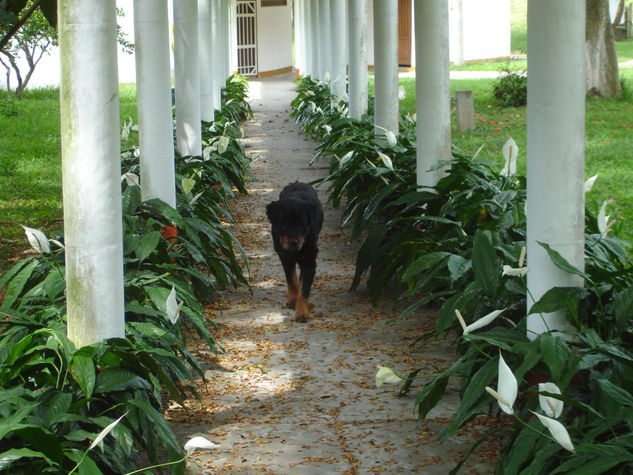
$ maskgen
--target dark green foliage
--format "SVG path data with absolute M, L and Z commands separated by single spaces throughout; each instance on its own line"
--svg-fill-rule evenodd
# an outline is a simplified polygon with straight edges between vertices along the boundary
M 622 242 L 599 231 L 598 218 L 589 207 L 586 212 L 585 270 L 576 269 L 545 243 L 541 243 L 557 268 L 584 278 L 584 287 L 553 288 L 528 310 L 526 276 L 504 274 L 504 266 L 519 269 L 521 250 L 525 244 L 525 177 L 504 176 L 486 163 L 453 152 L 449 173 L 432 189 L 415 189 L 415 142 L 411 126 L 403 117 L 400 136 L 393 146 L 375 137 L 371 117 L 358 122 L 345 117 L 345 103 L 328 108 L 328 96 L 322 85 L 305 78 L 299 85 L 294 115 L 307 132 L 321 140 L 318 158 L 330 159 L 330 175 L 323 181 L 328 183 L 331 203 L 344 207 L 344 222 L 353 224 L 352 236 L 364 238 L 356 260 L 356 275 L 351 287 L 359 286 L 366 275 L 370 296 L 375 302 L 388 285 L 399 286 L 401 299 L 412 302 L 402 315 L 410 315 L 421 306 L 435 305 L 438 309 L 435 333 L 454 337 L 458 360 L 448 369 L 433 375 L 424 375 L 425 367 L 414 368 L 402 386 L 402 393 L 417 391 L 416 404 L 421 420 L 443 399 L 450 378 L 456 378 L 461 399 L 449 423 L 437 437 L 447 439 L 475 417 L 488 414 L 497 407 L 495 400 L 483 389 L 487 386 L 496 388 L 500 353 L 518 380 L 518 397 L 513 406 L 516 419 L 515 429 L 508 431 L 495 472 L 500 473 L 629 473 L 633 468 L 633 427 L 630 423 L 633 405 L 633 265 Z M 564 411 L 557 419 L 567 428 L 576 451 L 570 453 L 542 433 L 549 433 L 530 411 L 543 413 L 536 394 L 538 382 L 555 382 L 563 395 L 549 395 L 564 401 Z M 566 337 L 552 331 L 527 338 L 527 317 L 560 310 L 578 331 Z M 486 325 L 465 334 L 456 317 L 457 309 L 469 325 L 496 310 L 504 311 Z M 381 152 L 389 156 L 394 166 L 388 167 L 376 158 Z M 304 105 L 317 97 L 322 110 Z M 421 374 L 426 384 L 416 387 Z
M 238 125 L 225 117 L 242 118 L 249 107 L 244 101 L 245 80 L 229 79 L 225 95 L 231 103 L 213 124 L 204 124 L 204 138 L 208 146 L 203 157 L 177 157 L 177 210 L 156 199 L 141 203 L 139 186 L 124 183 L 123 197 L 126 339 L 114 339 L 77 349 L 66 337 L 63 235 L 54 236 L 59 244 L 50 243 L 51 252 L 41 253 L 19 262 L 0 279 L 0 287 L 6 290 L 0 313 L 0 473 L 67 473 L 76 468 L 77 473 L 125 473 L 135 470 L 142 450 L 153 463 L 166 460 L 174 473 L 184 473 L 184 454 L 162 413 L 164 393 L 182 405 L 186 397 L 197 395 L 193 380 L 204 376 L 201 366 L 185 345 L 191 329 L 215 352 L 214 325 L 205 315 L 203 303 L 214 301 L 228 285 L 248 284 L 243 269 L 247 261 L 241 246 L 222 224 L 233 219 L 227 202 L 236 190 L 245 194 L 249 162 L 236 139 L 241 135 Z M 132 153 L 124 153 L 123 168 L 128 177 L 138 174 L 138 161 Z M 102 441 L 101 446 L 88 450 L 90 444 L 103 429 L 123 415 L 122 419 Z M 178 318 L 168 313 L 166 301 L 173 288 L 181 306 Z M 177 235 L 171 239 L 164 235 L 165 227 L 177 226 Z
M 508 69 L 504 69 L 499 77 L 495 82 L 493 93 L 495 99 L 498 104 L 505 107 L 518 107 L 527 105 L 527 73 L 523 71 L 512 71 Z

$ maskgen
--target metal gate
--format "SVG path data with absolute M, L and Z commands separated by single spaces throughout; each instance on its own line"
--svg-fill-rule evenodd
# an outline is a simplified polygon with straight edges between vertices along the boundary
M 257 36 L 256 7 L 256 0 L 237 0 L 237 44 L 238 70 L 239 74 L 246 76 L 253 76 L 257 75 L 257 47 L 256 40 Z

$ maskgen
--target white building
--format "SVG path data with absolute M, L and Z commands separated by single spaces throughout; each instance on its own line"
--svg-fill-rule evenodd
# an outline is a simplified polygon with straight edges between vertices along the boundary
M 260 77 L 288 72 L 293 69 L 293 0 L 237 0 L 237 12 L 232 18 L 232 31 L 236 32 L 232 62 L 241 74 Z M 507 58 L 510 54 L 510 0 L 449 0 L 450 38 L 450 57 L 452 62 Z M 399 0 L 399 64 L 403 67 L 415 67 L 415 56 L 412 0 Z M 29 87 L 55 86 L 59 85 L 59 55 L 54 48 L 50 54 L 42 59 L 31 80 Z M 135 61 L 133 55 L 118 51 L 119 82 L 124 83 L 135 83 Z M 129 41 L 134 42 L 133 13 L 132 0 L 117 0 L 117 5 L 125 14 L 117 20 Z M 374 54 L 372 28 L 368 28 L 367 62 L 372 67 Z M 373 2 L 369 1 L 367 5 L 368 25 L 373 25 Z M 170 4 L 170 22 L 172 17 Z

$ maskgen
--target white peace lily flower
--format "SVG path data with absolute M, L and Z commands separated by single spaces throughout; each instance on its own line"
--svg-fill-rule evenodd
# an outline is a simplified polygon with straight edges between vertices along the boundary
M 203 151 L 203 160 L 206 161 L 210 158 L 211 153 L 216 150 L 216 147 L 212 145 L 211 146 L 205 147 Z
M 539 414 L 531 411 L 536 415 L 541 422 L 549 431 L 557 443 L 562 447 L 567 450 L 571 452 L 575 451 L 573 444 L 570 438 L 569 434 L 563 424 L 556 420 Z
M 188 455 L 189 455 L 197 449 L 205 449 L 207 450 L 216 448 L 220 448 L 221 446 L 212 442 L 205 438 L 200 436 L 196 436 L 189 440 L 184 446 L 184 448 Z
M 497 318 L 497 317 L 506 310 L 505 308 L 500 310 L 496 310 L 480 318 L 474 322 L 464 328 L 463 334 L 466 335 L 474 331 L 487 325 Z
M 127 414 L 127 411 L 126 413 L 110 424 L 103 429 L 97 436 L 93 442 L 89 445 L 88 451 L 92 450 L 96 446 L 107 436 L 109 432 L 111 432 L 114 428 Z
M 606 215 L 606 209 L 607 205 L 615 203 L 613 200 L 606 200 L 602 203 L 597 219 L 598 223 L 598 227 L 602 237 L 606 237 L 606 236 L 611 229 L 616 220 L 609 221 L 611 215 Z
M 393 131 L 387 130 L 386 133 L 385 133 L 388 144 L 393 147 L 394 146 L 397 144 L 397 140 L 395 135 Z
M 458 309 L 455 309 L 455 313 L 460 324 L 463 330 L 466 330 L 467 326 L 463 317 Z
M 393 165 L 392 160 L 388 156 L 383 153 L 379 151 L 377 152 L 383 164 L 388 168 L 392 170 L 393 170 Z
M 315 112 L 317 108 L 316 104 L 312 101 L 309 101 L 308 103 L 308 107 L 313 114 Z
M 503 268 L 502 276 L 508 275 L 509 276 L 515 276 L 522 277 L 526 275 L 527 275 L 529 269 L 528 267 L 524 267 L 514 268 L 508 265 L 504 265 Z
M 176 297 L 176 292 L 174 287 L 172 287 L 171 291 L 165 302 L 166 312 L 172 324 L 175 324 L 178 320 L 180 311 L 183 305 L 183 302 L 178 303 Z
M 516 161 L 518 154 L 518 147 L 515 141 L 511 138 L 509 138 L 502 148 L 502 153 L 505 159 L 505 163 L 504 167 L 499 174 L 507 176 L 511 175 L 515 175 L 517 170 Z
M 558 418 L 562 413 L 564 406 L 563 401 L 545 395 L 539 394 L 539 403 L 541 408 L 548 417 Z M 545 392 L 555 394 L 561 394 L 560 390 L 556 384 L 549 382 L 544 383 L 539 383 L 538 389 L 539 393 Z
M 219 154 L 221 154 L 225 152 L 228 146 L 230 140 L 228 136 L 220 136 L 218 139 L 217 149 Z
M 48 239 L 44 233 L 38 230 L 28 227 L 22 225 L 28 240 L 29 244 L 40 254 L 45 253 L 50 253 L 50 248 Z
M 598 174 L 596 174 L 585 181 L 584 188 L 584 192 L 586 193 L 590 192 L 598 176 Z
M 322 115 L 324 114 L 322 108 L 319 106 L 317 106 L 315 112 L 316 112 Z
M 331 133 L 332 129 L 332 127 L 327 124 L 325 124 L 321 127 L 326 131 L 326 135 L 329 135 Z
M 376 374 L 375 379 L 376 387 L 380 387 L 384 384 L 398 384 L 404 379 L 399 376 L 390 368 L 382 366 L 378 366 L 378 371 Z
M 401 100 L 405 99 L 406 95 L 406 91 L 404 87 L 405 86 L 399 86 L 398 93 L 399 100 Z
M 339 159 L 340 163 L 340 166 L 342 166 L 346 163 L 353 157 L 354 151 L 348 151 L 344 156 Z
M 305 93 L 306 96 L 313 96 L 316 94 L 311 90 L 306 90 Z
M 60 241 L 59 241 L 55 239 L 50 239 L 50 242 L 58 246 L 59 248 L 64 249 L 65 249 L 64 243 L 63 245 Z
M 215 123 L 213 123 L 208 129 L 208 131 L 212 132 L 216 132 L 216 130 Z
M 498 380 L 497 391 L 489 387 L 484 388 L 487 392 L 497 399 L 500 409 L 511 416 L 514 413 L 512 407 L 516 399 L 518 390 L 517 381 L 514 375 L 503 359 L 503 358 L 500 352 L 499 357 Z
M 139 176 L 135 174 L 130 172 L 127 172 L 121 176 L 121 181 L 125 180 L 127 185 L 130 186 L 140 186 L 140 180 Z

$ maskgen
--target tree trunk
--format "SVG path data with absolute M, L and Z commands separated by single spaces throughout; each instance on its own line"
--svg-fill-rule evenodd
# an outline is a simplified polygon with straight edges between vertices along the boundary
M 589 94 L 609 97 L 620 96 L 622 91 L 620 81 L 614 35 L 609 13 L 609 0 L 586 0 L 586 88 Z

